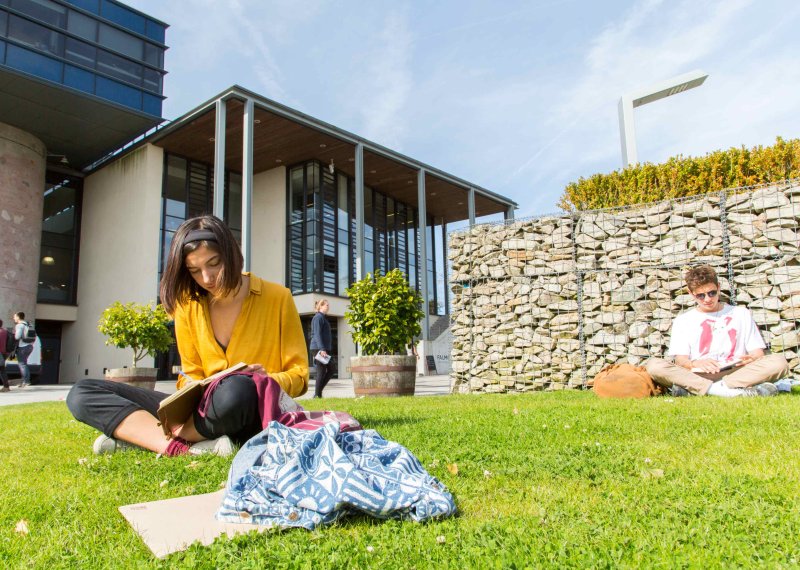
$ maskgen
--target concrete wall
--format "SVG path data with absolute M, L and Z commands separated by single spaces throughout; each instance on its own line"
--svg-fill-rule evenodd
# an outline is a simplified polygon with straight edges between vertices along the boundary
M 2 262 L 0 273 L 0 317 L 6 327 L 13 326 L 12 314 L 22 310 L 30 321 L 35 319 L 41 237 L 43 201 L 45 182 L 46 147 L 39 139 L 28 133 L 0 122 L 0 237 L 0 258 Z
M 286 249 L 286 168 L 281 166 L 253 176 L 253 221 L 251 250 L 252 254 L 251 271 L 263 279 L 285 285 Z
M 85 178 L 81 229 L 80 262 L 78 278 L 78 313 L 76 321 L 64 324 L 62 337 L 60 383 L 71 383 L 83 378 L 101 378 L 104 368 L 131 366 L 132 351 L 105 346 L 105 337 L 97 331 L 97 322 L 103 310 L 114 301 L 129 302 L 152 302 L 157 298 L 163 159 L 162 148 L 146 145 Z M 151 366 L 154 359 L 147 357 L 141 363 L 145 366 Z

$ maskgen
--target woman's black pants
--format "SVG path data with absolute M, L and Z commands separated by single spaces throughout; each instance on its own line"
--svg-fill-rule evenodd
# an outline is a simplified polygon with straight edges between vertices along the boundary
M 111 438 L 121 422 L 135 411 L 144 410 L 156 418 L 159 404 L 168 394 L 108 380 L 87 379 L 78 381 L 71 389 L 66 399 L 67 407 L 76 419 L 97 429 Z M 193 412 L 196 430 L 205 438 L 212 439 L 225 435 L 240 444 L 261 431 L 261 421 L 255 384 L 250 376 L 234 375 L 223 379 L 212 393 L 205 417 L 201 417 L 198 411 Z
M 333 376 L 335 369 L 334 367 L 335 357 L 329 353 L 330 359 L 327 365 L 314 358 L 316 372 L 315 377 L 315 384 L 314 397 L 322 397 L 322 392 L 325 387 Z M 314 356 L 319 352 L 318 350 Z

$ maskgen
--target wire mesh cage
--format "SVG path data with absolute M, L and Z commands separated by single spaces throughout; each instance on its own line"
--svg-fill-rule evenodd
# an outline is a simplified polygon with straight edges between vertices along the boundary
M 800 371 L 798 319 L 800 312 L 800 270 L 798 222 L 800 218 L 800 181 L 793 180 L 765 186 L 733 189 L 707 195 L 636 206 L 541 217 L 470 228 L 450 234 L 452 302 L 452 387 L 459 392 L 517 392 L 585 387 L 602 367 L 620 362 L 639 364 L 667 353 L 671 323 L 675 316 L 695 305 L 685 286 L 682 276 L 687 268 L 701 264 L 712 265 L 719 278 L 724 301 L 749 307 L 768 347 L 785 355 L 794 374 Z

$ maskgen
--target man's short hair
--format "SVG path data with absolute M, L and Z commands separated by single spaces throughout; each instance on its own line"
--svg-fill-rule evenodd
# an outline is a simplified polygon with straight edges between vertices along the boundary
M 25 318 L 25 313 L 21 311 L 14 314 L 21 320 L 24 320 Z
M 686 273 L 685 276 L 686 285 L 690 291 L 694 291 L 705 285 L 712 284 L 719 288 L 719 283 L 715 269 L 708 265 L 701 265 L 689 269 Z

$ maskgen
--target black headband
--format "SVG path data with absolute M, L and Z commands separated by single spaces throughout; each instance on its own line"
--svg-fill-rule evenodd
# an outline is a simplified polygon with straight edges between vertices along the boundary
M 217 241 L 216 235 L 210 230 L 202 229 L 197 229 L 189 232 L 183 241 L 184 246 L 189 243 L 201 241 L 211 241 L 216 243 Z

